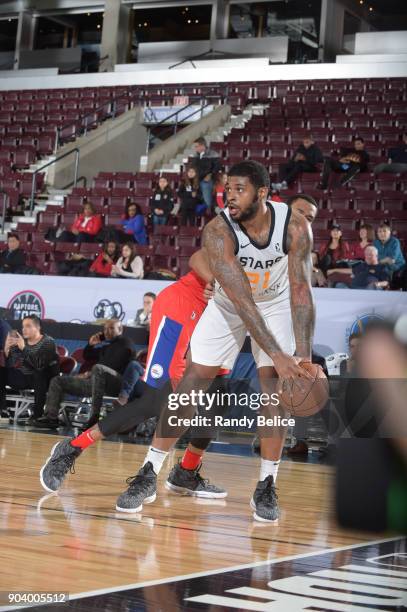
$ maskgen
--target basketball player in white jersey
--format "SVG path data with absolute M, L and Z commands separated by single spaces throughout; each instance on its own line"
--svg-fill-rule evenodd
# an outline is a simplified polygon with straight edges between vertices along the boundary
M 302 361 L 310 361 L 314 323 L 314 307 L 311 288 L 311 258 L 312 236 L 308 220 L 282 203 L 267 203 L 269 176 L 265 167 L 256 162 L 246 161 L 233 166 L 228 174 L 226 189 L 228 209 L 204 227 L 203 242 L 216 283 L 215 295 L 204 312 L 192 336 L 190 349 L 192 361 L 177 389 L 178 394 L 207 389 L 221 366 L 232 368 L 248 332 L 252 341 L 252 351 L 257 366 L 262 392 L 274 393 L 273 377 L 277 372 L 280 389 L 283 381 L 308 376 L 298 364 Z M 173 428 L 174 434 L 169 433 L 168 418 L 175 413 L 165 409 L 162 413 L 157 431 L 142 467 L 136 476 L 130 479 L 128 489 L 118 497 L 116 510 L 126 512 L 140 512 L 143 504 L 153 502 L 156 497 L 156 479 L 168 452 L 186 427 Z M 276 435 L 261 438 L 261 467 L 259 480 L 251 501 L 255 519 L 267 522 L 277 522 L 279 514 L 275 484 L 286 432 L 286 428 L 278 428 Z M 177 415 L 192 418 L 195 409 L 190 406 Z M 175 437 L 159 437 L 158 431 Z

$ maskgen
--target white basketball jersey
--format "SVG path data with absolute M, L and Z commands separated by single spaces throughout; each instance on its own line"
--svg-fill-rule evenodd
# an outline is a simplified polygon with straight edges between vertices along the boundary
M 249 237 L 244 227 L 230 217 L 228 209 L 223 210 L 221 215 L 232 231 L 235 239 L 235 253 L 246 274 L 251 285 L 254 302 L 271 302 L 289 299 L 288 261 L 286 244 L 287 230 L 291 212 L 290 208 L 284 203 L 266 202 L 271 214 L 271 220 L 269 238 L 265 246 L 259 245 Z M 218 283 L 216 283 L 215 300 L 217 296 L 228 299 L 226 295 Z

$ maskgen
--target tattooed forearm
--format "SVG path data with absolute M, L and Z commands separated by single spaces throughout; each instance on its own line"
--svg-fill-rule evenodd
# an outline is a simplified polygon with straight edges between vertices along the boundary
M 236 259 L 234 252 L 234 243 L 230 231 L 223 220 L 219 217 L 207 225 L 203 233 L 203 244 L 208 254 L 209 263 L 213 274 L 232 303 L 251 336 L 268 355 L 281 352 L 281 348 L 267 326 L 253 299 L 250 284 L 242 267 Z
M 296 355 L 306 358 L 311 358 L 315 318 L 315 311 L 311 285 L 311 276 L 312 268 L 311 255 L 312 241 L 310 228 L 305 220 L 292 215 L 288 230 L 290 248 L 288 258 L 288 267 L 290 286 L 290 294 L 294 333 L 296 342 Z

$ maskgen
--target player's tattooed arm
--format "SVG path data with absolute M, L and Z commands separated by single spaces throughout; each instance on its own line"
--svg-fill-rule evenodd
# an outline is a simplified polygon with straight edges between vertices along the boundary
M 311 359 L 315 317 L 315 310 L 311 284 L 312 262 L 311 258 L 312 242 L 312 233 L 309 223 L 302 216 L 292 212 L 287 234 L 288 260 L 288 269 L 290 286 L 291 306 L 294 332 L 296 343 L 296 356 Z
M 233 303 L 237 313 L 244 323 L 251 336 L 267 354 L 281 353 L 281 349 L 277 342 L 266 325 L 264 320 L 253 299 L 249 281 L 241 265 L 235 257 L 235 245 L 232 234 L 222 217 L 218 217 L 205 226 L 203 233 L 203 246 L 206 250 L 211 271 L 227 296 Z

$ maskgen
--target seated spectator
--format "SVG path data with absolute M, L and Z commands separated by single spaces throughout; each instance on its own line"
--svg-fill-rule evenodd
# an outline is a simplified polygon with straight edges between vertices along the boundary
M 92 264 L 89 271 L 89 276 L 98 277 L 110 277 L 112 273 L 112 269 L 113 265 L 117 262 L 119 255 L 119 245 L 114 241 L 108 241 L 104 246 L 102 251 L 96 258 Z
M 360 226 L 359 233 L 359 242 L 351 244 L 351 249 L 350 258 L 355 260 L 359 259 L 364 261 L 364 252 L 366 247 L 373 244 L 375 238 L 375 234 L 373 226 L 369 224 L 364 224 Z
M 313 266 L 312 270 L 311 283 L 313 287 L 327 287 L 327 279 L 322 271 L 319 267 L 319 256 L 317 252 L 312 252 L 312 266 Z
M 211 209 L 212 201 L 213 182 L 216 175 L 220 170 L 220 160 L 217 152 L 209 148 L 204 137 L 199 137 L 193 142 L 196 154 L 193 160 L 193 166 L 197 169 L 198 179 L 203 201 L 206 205 L 208 211 Z
M 196 216 L 196 209 L 198 205 L 202 204 L 203 196 L 199 184 L 199 180 L 196 168 L 192 166 L 188 166 L 185 173 L 184 177 L 178 190 L 178 196 L 180 201 L 181 225 L 188 225 L 186 224 L 194 225 Z
M 341 148 L 339 155 L 339 159 L 335 158 L 325 158 L 321 183 L 321 189 L 327 189 L 329 179 L 331 172 L 345 173 L 340 182 L 343 187 L 355 177 L 358 173 L 368 171 L 369 154 L 364 150 L 364 140 L 360 137 L 355 137 L 353 141 L 353 148 Z
M 20 247 L 20 242 L 18 234 L 12 232 L 8 234 L 7 243 L 7 249 L 6 249 L 0 253 L 0 273 L 24 273 L 26 269 L 26 256 L 24 252 Z
M 340 261 L 348 260 L 350 257 L 350 249 L 348 243 L 342 240 L 342 235 L 341 226 L 338 224 L 333 224 L 330 233 L 330 239 L 323 245 L 321 247 L 319 251 L 319 261 L 321 270 L 325 273 L 330 269 L 335 268 L 336 264 Z
M 44 417 L 36 421 L 36 426 L 51 429 L 58 428 L 58 414 L 65 394 L 81 397 L 92 397 L 90 417 L 87 426 L 92 427 L 98 420 L 104 395 L 117 396 L 122 389 L 123 375 L 129 362 L 134 359 L 134 348 L 131 340 L 123 336 L 123 327 L 120 321 L 113 319 L 105 323 L 103 333 L 97 333 L 91 336 L 88 343 L 84 348 L 83 355 L 85 360 L 96 363 L 91 370 L 83 374 L 56 377 L 52 379 L 48 392 Z
M 385 223 L 381 223 L 377 231 L 377 238 L 373 244 L 377 248 L 379 263 L 387 266 L 390 273 L 400 272 L 404 267 L 406 263 L 401 247 L 400 241 L 395 237 L 391 235 L 391 227 Z
M 168 183 L 167 177 L 159 177 L 158 186 L 154 191 L 152 196 L 150 199 L 150 205 L 153 215 L 153 221 L 154 225 L 165 225 L 174 206 L 174 194 Z
M 140 207 L 136 202 L 131 202 L 126 205 L 126 208 L 124 218 L 120 221 L 124 231 L 117 231 L 117 241 L 121 243 L 131 240 L 140 245 L 146 245 L 148 241 L 147 238 L 147 234 L 145 224 L 145 219 Z
M 388 152 L 388 162 L 379 164 L 374 167 L 374 174 L 379 174 L 383 172 L 394 173 L 400 173 L 407 172 L 407 131 L 402 136 L 403 140 L 403 144 L 397 147 L 391 148 Z
M 64 261 L 57 262 L 58 275 L 69 276 L 88 276 L 90 266 L 92 262 L 83 255 L 79 253 L 71 253 L 67 255 Z
M 89 242 L 96 242 L 97 234 L 102 230 L 102 220 L 100 215 L 96 213 L 92 203 L 86 202 L 83 207 L 83 213 L 78 215 L 73 224 L 70 231 L 64 230 L 60 233 L 57 232 L 56 240 L 59 242 L 72 242 L 76 243 Z
M 305 172 L 318 172 L 318 166 L 316 165 L 324 161 L 322 152 L 315 143 L 311 135 L 309 134 L 303 138 L 303 142 L 295 151 L 293 157 L 288 163 L 280 164 L 279 169 L 279 183 L 273 183 L 271 187 L 275 190 L 287 189 L 295 180 L 300 173 Z
M 358 348 L 362 339 L 362 335 L 359 331 L 354 333 L 350 334 L 348 342 L 349 348 L 349 357 L 341 361 L 340 366 L 340 377 L 355 377 L 357 374 L 357 364 L 356 360 Z
M 115 277 L 132 278 L 139 279 L 143 278 L 144 274 L 143 262 L 140 256 L 136 255 L 135 247 L 134 243 L 128 242 L 122 246 L 122 251 L 117 263 L 112 265 L 111 276 Z
M 227 180 L 227 173 L 223 172 L 217 174 L 213 191 L 213 197 L 215 204 L 215 211 L 218 215 L 225 207 L 226 203 L 226 194 L 225 187 Z
M 366 261 L 354 264 L 350 269 L 339 269 L 340 273 L 349 275 L 350 279 L 350 284 L 343 282 L 336 282 L 336 288 L 348 288 L 374 290 L 381 290 L 389 288 L 390 280 L 391 276 L 387 267 L 379 262 L 378 257 L 378 251 L 375 246 L 371 245 L 366 247 L 364 252 Z M 334 270 L 331 272 L 336 272 L 339 270 Z
M 150 325 L 152 309 L 156 298 L 156 294 L 151 292 L 146 292 L 143 297 L 143 308 L 137 310 L 136 314 L 135 319 L 130 319 L 127 323 L 128 326 L 137 327 L 149 327 Z
M 22 336 L 15 330 L 10 331 L 5 342 L 4 351 L 6 359 L 5 367 L 0 367 L 0 407 L 2 411 L 6 408 L 6 385 L 18 390 L 33 389 L 34 395 L 33 416 L 28 420 L 31 425 L 36 418 L 42 417 L 47 392 L 51 379 L 59 374 L 59 359 L 54 340 L 41 332 L 41 320 L 33 314 L 24 318 L 22 322 Z

